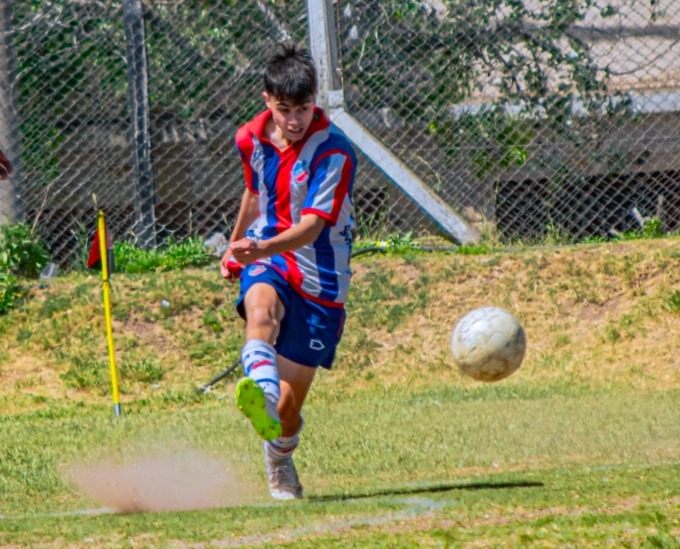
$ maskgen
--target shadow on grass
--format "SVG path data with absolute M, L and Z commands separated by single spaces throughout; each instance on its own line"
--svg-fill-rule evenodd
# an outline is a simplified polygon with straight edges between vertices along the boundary
M 448 483 L 389 489 L 377 490 L 369 492 L 357 493 L 350 493 L 335 495 L 326 495 L 308 496 L 306 499 L 310 502 L 321 502 L 342 501 L 346 500 L 387 496 L 407 495 L 425 493 L 435 493 L 459 490 L 513 489 L 518 488 L 531 488 L 544 486 L 543 482 L 535 481 L 518 481 L 514 482 L 484 482 L 462 483 Z

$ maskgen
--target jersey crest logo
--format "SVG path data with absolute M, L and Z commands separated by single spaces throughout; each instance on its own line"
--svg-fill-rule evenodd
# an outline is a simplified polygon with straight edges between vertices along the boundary
M 255 265 L 249 269 L 249 275 L 254 277 L 259 275 L 263 273 L 266 269 L 264 266 L 260 265 Z
M 294 163 L 293 169 L 293 178 L 296 184 L 304 184 L 307 180 L 309 176 L 309 172 L 305 160 L 299 160 Z

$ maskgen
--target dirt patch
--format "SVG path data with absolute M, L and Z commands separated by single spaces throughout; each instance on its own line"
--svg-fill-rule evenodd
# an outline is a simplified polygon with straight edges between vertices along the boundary
M 254 502 L 252 489 L 232 466 L 196 450 L 186 449 L 178 451 L 158 449 L 148 455 L 122 460 L 107 459 L 70 464 L 62 468 L 62 473 L 79 491 L 90 499 L 116 512 L 126 513 L 139 512 L 181 511 L 241 505 Z

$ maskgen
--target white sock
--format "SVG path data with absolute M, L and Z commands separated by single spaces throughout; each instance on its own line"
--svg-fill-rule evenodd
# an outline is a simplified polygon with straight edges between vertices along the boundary
M 277 402 L 280 398 L 280 380 L 277 365 L 276 352 L 272 345 L 262 340 L 253 339 L 245 343 L 241 351 L 241 362 L 246 376 L 254 380 L 260 386 L 267 396 L 273 397 Z
M 278 460 L 283 458 L 292 454 L 299 444 L 299 435 L 304 423 L 301 417 L 301 424 L 297 431 L 293 436 L 287 437 L 282 436 L 273 441 L 266 441 L 264 445 L 265 446 L 265 450 L 273 459 Z

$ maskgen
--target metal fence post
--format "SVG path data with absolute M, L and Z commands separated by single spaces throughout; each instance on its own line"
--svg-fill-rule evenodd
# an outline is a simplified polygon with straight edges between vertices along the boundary
M 140 245 L 146 248 L 156 248 L 155 192 L 151 156 L 151 148 L 147 58 L 143 16 L 141 0 L 122 0 L 122 4 L 126 41 L 126 50 L 130 113 L 132 125 L 132 140 L 133 170 L 135 182 L 135 196 L 134 200 L 135 220 L 133 231 Z
M 317 103 L 323 108 L 328 110 L 342 106 L 342 88 L 341 79 L 338 70 L 337 36 L 333 14 L 333 6 L 331 0 L 307 0 L 310 49 L 316 65 L 319 83 L 318 84 Z
M 327 110 L 331 119 L 347 136 L 393 183 L 416 203 L 420 209 L 436 223 L 446 236 L 461 244 L 477 243 L 480 238 L 479 232 L 469 225 L 429 188 L 402 162 L 352 116 L 344 108 L 344 102 L 337 50 L 337 34 L 332 2 L 328 0 L 306 0 L 307 4 L 310 46 L 317 68 L 319 83 L 317 102 Z

